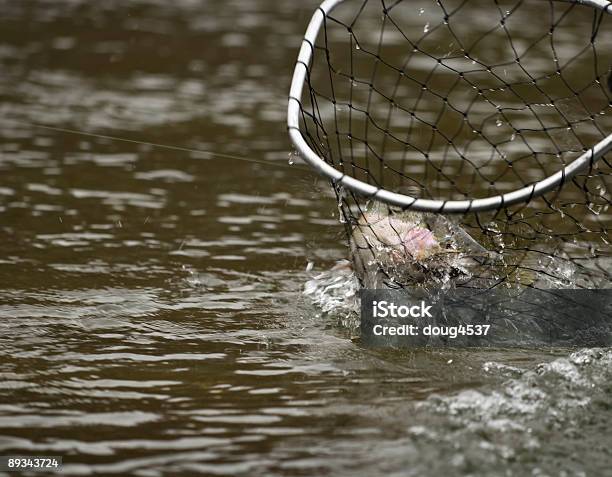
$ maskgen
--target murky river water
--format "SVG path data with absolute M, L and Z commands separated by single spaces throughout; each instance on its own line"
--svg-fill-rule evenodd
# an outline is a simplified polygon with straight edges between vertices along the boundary
M 612 353 L 608 350 L 498 351 L 373 351 L 362 347 L 336 319 L 325 317 L 302 296 L 308 260 L 321 272 L 346 254 L 343 232 L 326 186 L 298 164 L 289 167 L 284 119 L 289 78 L 303 29 L 317 2 L 269 1 L 0 1 L 0 233 L 3 251 L 0 257 L 0 454 L 62 455 L 66 475 L 506 475 L 610 475 Z M 273 162 L 264 164 L 39 128 L 36 123 Z

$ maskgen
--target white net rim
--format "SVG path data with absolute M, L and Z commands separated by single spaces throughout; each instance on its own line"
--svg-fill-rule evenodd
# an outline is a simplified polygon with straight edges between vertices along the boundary
M 372 198 L 390 205 L 422 212 L 447 213 L 462 213 L 498 210 L 511 205 L 528 202 L 552 190 L 559 189 L 581 171 L 592 167 L 599 159 L 612 150 L 612 133 L 585 152 L 561 170 L 539 181 L 508 193 L 491 196 L 484 198 L 461 200 L 441 200 L 423 199 L 404 194 L 396 193 L 367 183 L 349 176 L 334 168 L 309 147 L 303 136 L 299 125 L 303 87 L 307 80 L 308 69 L 313 56 L 313 47 L 327 15 L 345 0 L 324 0 L 314 13 L 306 30 L 293 74 L 289 96 L 287 122 L 289 135 L 294 146 L 304 160 L 317 172 L 337 184 L 360 195 Z M 554 0 L 585 5 L 612 15 L 612 2 L 605 0 Z

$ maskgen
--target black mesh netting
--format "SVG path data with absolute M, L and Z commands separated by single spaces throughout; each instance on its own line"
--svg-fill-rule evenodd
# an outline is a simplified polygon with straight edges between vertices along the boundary
M 609 79 L 612 60 L 612 15 L 577 3 L 540 0 L 510 1 L 484 0 L 397 1 L 346 0 L 326 17 L 310 64 L 301 111 L 301 131 L 309 146 L 324 160 L 346 174 L 379 187 L 417 197 L 448 200 L 481 198 L 508 192 L 543 179 L 559 170 L 612 132 L 612 113 Z M 451 282 L 461 286 L 492 286 L 518 283 L 529 286 L 606 288 L 611 285 L 610 161 L 605 157 L 552 193 L 520 205 L 489 212 L 447 216 L 398 210 L 334 186 L 347 233 L 354 269 L 364 287 L 399 286 Z

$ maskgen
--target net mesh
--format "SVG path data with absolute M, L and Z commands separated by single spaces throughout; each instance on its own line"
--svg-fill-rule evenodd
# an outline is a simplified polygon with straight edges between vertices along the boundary
M 325 17 L 306 76 L 306 94 L 301 103 L 300 131 L 311 149 L 336 169 L 371 185 L 421 198 L 456 200 L 486 197 L 516 190 L 555 173 L 612 132 L 610 69 L 612 62 L 612 15 L 577 3 L 540 0 L 457 0 L 415 1 L 347 0 Z M 610 209 L 611 162 L 606 157 L 553 192 L 514 207 L 450 217 L 401 210 L 363 198 L 334 184 L 341 220 L 345 225 L 353 266 L 362 285 L 369 287 L 454 283 L 460 286 L 488 286 L 520 284 L 539 288 L 558 287 L 606 288 L 611 286 Z

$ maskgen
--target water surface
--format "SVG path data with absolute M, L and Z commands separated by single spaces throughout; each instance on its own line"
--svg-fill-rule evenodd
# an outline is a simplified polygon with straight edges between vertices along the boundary
M 240 1 L 4 1 L 0 1 L 0 238 L 0 454 L 63 455 L 65 475 L 290 475 L 561 475 L 606 475 L 611 457 L 609 446 L 612 364 L 611 351 L 418 351 L 368 350 L 343 326 L 341 317 L 325 315 L 301 294 L 306 281 L 346 255 L 344 235 L 328 186 L 299 165 L 288 166 L 289 145 L 284 126 L 287 89 L 300 37 L 316 2 Z M 266 161 L 261 163 L 39 128 L 35 123 Z

